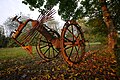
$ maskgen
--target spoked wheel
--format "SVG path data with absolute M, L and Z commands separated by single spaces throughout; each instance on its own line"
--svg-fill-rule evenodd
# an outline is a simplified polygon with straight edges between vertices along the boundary
M 44 36 L 43 37 L 41 33 L 39 39 L 37 46 L 36 47 L 37 51 L 41 58 L 43 58 L 45 60 L 49 60 L 53 59 L 58 56 L 59 52 L 59 50 L 54 47 L 51 42 L 47 40 Z M 52 37 L 60 37 L 60 36 L 57 32 L 51 31 L 53 32 L 49 32 L 55 36 Z
M 66 22 L 62 31 L 61 38 L 62 38 L 61 41 L 61 51 L 64 59 L 70 66 L 74 66 L 78 65 L 81 61 L 83 56 L 84 56 L 85 52 L 85 41 L 83 33 L 80 26 L 74 21 L 69 21 L 67 22 Z

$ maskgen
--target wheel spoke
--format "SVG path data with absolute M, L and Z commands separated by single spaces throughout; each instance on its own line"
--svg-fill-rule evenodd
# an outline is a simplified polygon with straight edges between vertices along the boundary
M 73 25 L 72 27 L 72 33 L 73 31 Z M 74 42 L 74 38 L 73 36 L 73 40 Z
M 75 60 L 76 62 L 76 58 L 78 62 L 79 56 L 78 51 L 79 51 L 76 47 L 75 45 L 76 53 Z
M 42 42 L 46 43 L 50 43 L 50 42 L 43 40 L 39 40 Z
M 75 49 L 78 53 L 78 50 L 75 45 Z
M 65 37 L 64 37 L 66 41 L 73 42 L 71 40 Z
M 41 47 L 39 48 L 41 49 L 47 47 L 49 45 L 45 45 Z
M 66 42 L 63 44 L 68 45 L 72 45 L 74 43 L 70 42 Z
M 50 47 L 44 52 L 44 56 L 50 48 Z
M 68 28 L 68 30 L 73 36 L 74 37 L 77 39 L 77 37 L 72 33 L 74 32 L 71 32 Z
M 79 36 L 80 38 L 80 33 L 78 33 L 77 38 L 77 40 Z
M 50 54 L 50 49 L 52 48 L 49 47 L 48 55 L 49 59 L 51 55 Z
M 53 48 L 52 46 L 53 50 L 54 51 L 57 53 L 59 52 L 55 49 L 54 50 L 54 46 Z M 54 54 L 55 54 L 56 53 L 54 53 Z
M 64 49 L 66 50 L 74 46 L 71 46 L 73 45 L 69 46 L 66 48 Z
M 53 46 L 52 48 L 53 52 L 53 56 L 55 56 L 55 52 Z
M 73 50 L 73 46 L 72 49 L 70 53 L 68 58 L 70 58 L 70 55 L 71 57 Z

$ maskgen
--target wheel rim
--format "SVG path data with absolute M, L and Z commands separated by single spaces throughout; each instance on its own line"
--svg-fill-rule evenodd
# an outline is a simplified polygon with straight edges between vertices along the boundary
M 59 52 L 59 50 L 58 50 L 53 46 L 51 42 L 46 39 L 45 37 L 40 34 L 40 36 L 38 44 L 36 47 L 37 51 L 41 58 L 46 59 L 44 60 L 51 59 L 52 59 L 58 56 Z
M 66 23 L 68 24 L 66 25 L 65 25 L 61 35 L 63 36 L 61 36 L 62 38 L 62 53 L 64 58 L 68 63 L 69 64 L 71 65 L 80 63 L 80 60 L 81 62 L 83 55 L 84 57 L 85 50 L 85 46 L 84 42 L 85 40 L 83 34 L 81 30 L 81 27 L 77 24 Z

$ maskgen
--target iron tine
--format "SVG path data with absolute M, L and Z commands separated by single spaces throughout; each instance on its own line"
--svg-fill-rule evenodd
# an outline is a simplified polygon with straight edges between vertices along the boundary
M 45 21 L 52 19 L 50 18 L 54 18 L 52 16 L 56 13 L 55 9 L 53 9 L 46 11 L 46 13 L 44 15 L 42 14 L 39 15 L 38 20 L 41 24 L 42 23 L 47 22 Z

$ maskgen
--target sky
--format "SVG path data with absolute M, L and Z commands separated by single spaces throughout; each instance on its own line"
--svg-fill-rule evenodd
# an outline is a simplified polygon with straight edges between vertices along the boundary
M 33 11 L 30 11 L 29 6 L 22 3 L 22 0 L 0 0 L 0 25 L 4 25 L 3 24 L 7 19 L 9 17 L 13 17 L 21 12 L 22 12 L 22 14 L 26 15 L 30 15 L 30 18 L 34 19 L 38 19 L 36 18 L 40 15 L 39 14 L 37 10 Z M 56 20 L 62 24 L 65 22 L 61 21 L 60 15 L 59 17 L 58 14 L 55 14 L 55 18 L 56 16 L 55 20 Z M 59 9 L 57 7 L 54 8 Z

